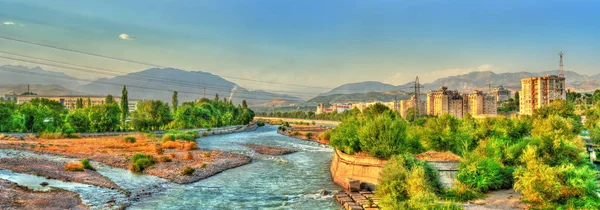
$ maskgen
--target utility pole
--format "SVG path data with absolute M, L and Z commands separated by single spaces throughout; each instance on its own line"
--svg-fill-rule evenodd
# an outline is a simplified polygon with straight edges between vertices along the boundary
M 419 78 L 417 75 L 414 85 L 410 88 L 414 88 L 415 104 L 416 102 L 415 107 L 416 107 L 415 118 L 416 120 L 417 115 L 420 114 L 420 96 L 421 92 L 420 89 L 424 87 L 419 83 Z
M 203 88 L 203 98 L 205 98 L 206 93 L 206 89 L 204 86 Z

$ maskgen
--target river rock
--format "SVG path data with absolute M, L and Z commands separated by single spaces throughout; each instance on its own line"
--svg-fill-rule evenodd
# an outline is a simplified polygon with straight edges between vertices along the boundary
M 40 185 L 46 187 L 44 186 L 48 186 L 50 184 L 46 182 L 41 182 Z

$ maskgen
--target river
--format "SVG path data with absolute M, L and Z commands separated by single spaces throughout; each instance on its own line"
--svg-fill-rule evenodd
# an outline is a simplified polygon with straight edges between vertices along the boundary
M 339 209 L 339 206 L 330 195 L 326 196 L 320 195 L 323 190 L 334 192 L 342 189 L 333 183 L 329 171 L 329 167 L 333 154 L 333 150 L 327 146 L 283 136 L 276 133 L 277 126 L 263 126 L 254 131 L 204 137 L 197 140 L 198 146 L 204 148 L 235 152 L 245 154 L 253 158 L 253 163 L 226 171 L 196 183 L 182 185 L 164 181 L 163 179 L 147 176 L 134 175 L 125 170 L 112 168 L 95 163 L 100 167 L 98 171 L 126 189 L 136 191 L 149 185 L 163 185 L 164 190 L 131 205 L 128 209 Z M 68 183 L 52 180 L 51 185 L 80 193 L 85 203 L 97 208 L 103 208 L 95 205 L 101 203 L 103 197 L 114 198 L 116 195 L 91 197 L 88 195 L 110 193 L 105 190 L 92 187 L 84 187 L 80 184 Z M 258 144 L 296 149 L 298 152 L 283 156 L 273 156 L 257 154 L 247 147 L 240 145 L 246 143 Z M 0 178 L 4 178 L 26 186 L 39 186 L 39 177 L 0 170 Z

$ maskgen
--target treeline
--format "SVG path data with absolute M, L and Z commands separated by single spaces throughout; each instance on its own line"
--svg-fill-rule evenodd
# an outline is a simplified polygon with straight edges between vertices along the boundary
M 317 120 L 321 120 L 340 121 L 349 117 L 350 116 L 356 116 L 361 111 L 357 109 L 353 109 L 351 110 L 347 110 L 341 113 L 339 113 L 336 111 L 330 113 L 326 113 L 316 114 L 312 111 L 305 112 L 305 111 L 281 112 L 258 112 L 256 116 L 264 117 L 268 117 L 291 118 L 300 119 Z
M 512 188 L 522 193 L 524 201 L 532 204 L 533 208 L 596 209 L 600 208 L 600 201 L 596 167 L 590 161 L 583 140 L 578 137 L 584 127 L 575 111 L 574 105 L 564 100 L 558 100 L 547 106 L 537 110 L 533 116 L 524 116 L 517 118 L 497 117 L 478 120 L 468 116 L 461 120 L 450 115 L 434 117 L 420 117 L 411 122 L 406 121 L 390 110 L 370 110 L 356 116 L 345 119 L 331 134 L 330 145 L 348 154 L 365 153 L 372 156 L 390 160 L 383 170 L 381 180 L 376 192 L 382 199 L 381 207 L 392 209 L 427 209 L 440 208 L 440 200 L 462 201 L 475 199 L 489 191 Z M 415 159 L 412 155 L 426 151 L 451 152 L 461 157 L 456 187 L 448 190 L 440 188 L 438 177 L 428 165 Z M 600 108 L 599 104 L 594 110 L 596 118 Z M 447 206 L 444 208 L 453 208 L 457 206 Z
M 98 132 L 133 131 L 141 131 L 165 129 L 175 129 L 217 127 L 231 125 L 240 125 L 249 123 L 254 117 L 253 111 L 248 108 L 245 101 L 240 105 L 236 106 L 226 99 L 220 100 L 217 94 L 214 100 L 203 99 L 193 102 L 185 102 L 179 106 L 176 91 L 173 95 L 172 107 L 165 102 L 156 100 L 148 100 L 137 102 L 136 110 L 130 113 L 128 107 L 127 91 L 125 86 L 120 104 L 117 104 L 111 95 L 107 96 L 103 104 L 99 105 L 94 105 L 88 100 L 79 99 L 76 104 L 76 108 L 70 111 L 59 102 L 41 98 L 36 98 L 22 104 L 17 104 L 13 102 L 0 102 L 0 132 L 30 132 L 39 133 L 46 132 L 57 133 Z

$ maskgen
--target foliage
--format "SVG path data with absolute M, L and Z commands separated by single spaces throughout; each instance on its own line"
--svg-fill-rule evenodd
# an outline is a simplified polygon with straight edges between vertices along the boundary
M 380 206 L 384 209 L 429 209 L 441 207 L 437 195 L 440 191 L 441 187 L 437 176 L 437 172 L 431 167 L 423 162 L 417 160 L 410 155 L 398 155 L 392 157 L 386 164 L 383 169 L 379 185 L 374 193 L 381 199 Z
M 305 137 L 308 139 L 311 139 L 313 137 L 313 133 L 309 132 L 307 133 L 305 133 Z
M 181 175 L 189 176 L 193 174 L 196 170 L 197 169 L 187 166 L 186 166 L 181 173 Z
M 177 112 L 178 104 L 179 106 L 178 97 L 178 92 L 176 91 L 174 91 L 172 97 L 172 104 L 173 112 L 175 113 Z
M 91 164 L 89 160 L 90 159 L 85 158 L 83 159 L 82 159 L 80 163 L 82 164 L 83 168 L 90 170 L 96 171 L 95 170 L 95 169 Z
M 67 171 L 79 172 L 84 171 L 84 166 L 80 163 L 73 162 L 69 162 L 64 166 L 64 170 Z
M 137 102 L 137 109 L 131 113 L 131 122 L 134 129 L 139 130 L 159 130 L 165 125 L 171 122 L 172 118 L 171 112 L 169 106 L 164 102 L 157 100 L 148 100 L 144 101 Z
M 120 103 L 121 113 L 121 122 L 122 126 L 125 126 L 125 123 L 129 114 L 129 109 L 128 96 L 128 92 L 126 87 L 124 84 L 122 91 L 121 99 Z
M 134 143 L 136 142 L 136 138 L 133 136 L 126 136 L 125 138 L 124 136 L 124 141 L 127 143 Z
M 136 154 L 132 156 L 131 160 L 132 164 L 131 167 L 131 171 L 138 173 L 140 173 L 144 171 L 147 168 L 155 164 L 155 160 L 153 156 L 149 155 L 141 154 Z
M 327 129 L 327 130 L 319 134 L 319 136 L 318 136 L 320 140 L 329 140 L 331 139 L 331 135 L 333 131 L 333 129 Z
M 90 122 L 90 132 L 109 132 L 118 131 L 119 129 L 120 115 L 121 111 L 118 105 L 114 103 L 105 103 L 105 104 L 94 106 L 88 108 L 88 114 Z
M 86 132 L 90 131 L 90 126 L 91 124 L 89 116 L 88 117 L 89 111 L 86 109 L 76 109 L 71 111 L 70 111 L 66 117 L 66 124 L 77 132 Z
M 265 123 L 261 121 L 259 121 L 258 123 L 257 121 L 257 126 L 261 126 L 259 127 L 265 126 Z
M 112 104 L 116 103 L 113 96 L 110 94 L 108 94 L 105 99 L 104 102 L 104 104 Z
M 424 135 L 421 136 L 421 140 L 426 148 L 436 151 L 450 151 L 456 154 L 463 154 L 464 149 L 472 147 L 474 144 L 474 138 L 461 129 L 466 128 L 462 126 L 461 120 L 454 117 L 448 114 L 444 114 L 435 118 L 430 118 L 426 123 L 424 127 Z

